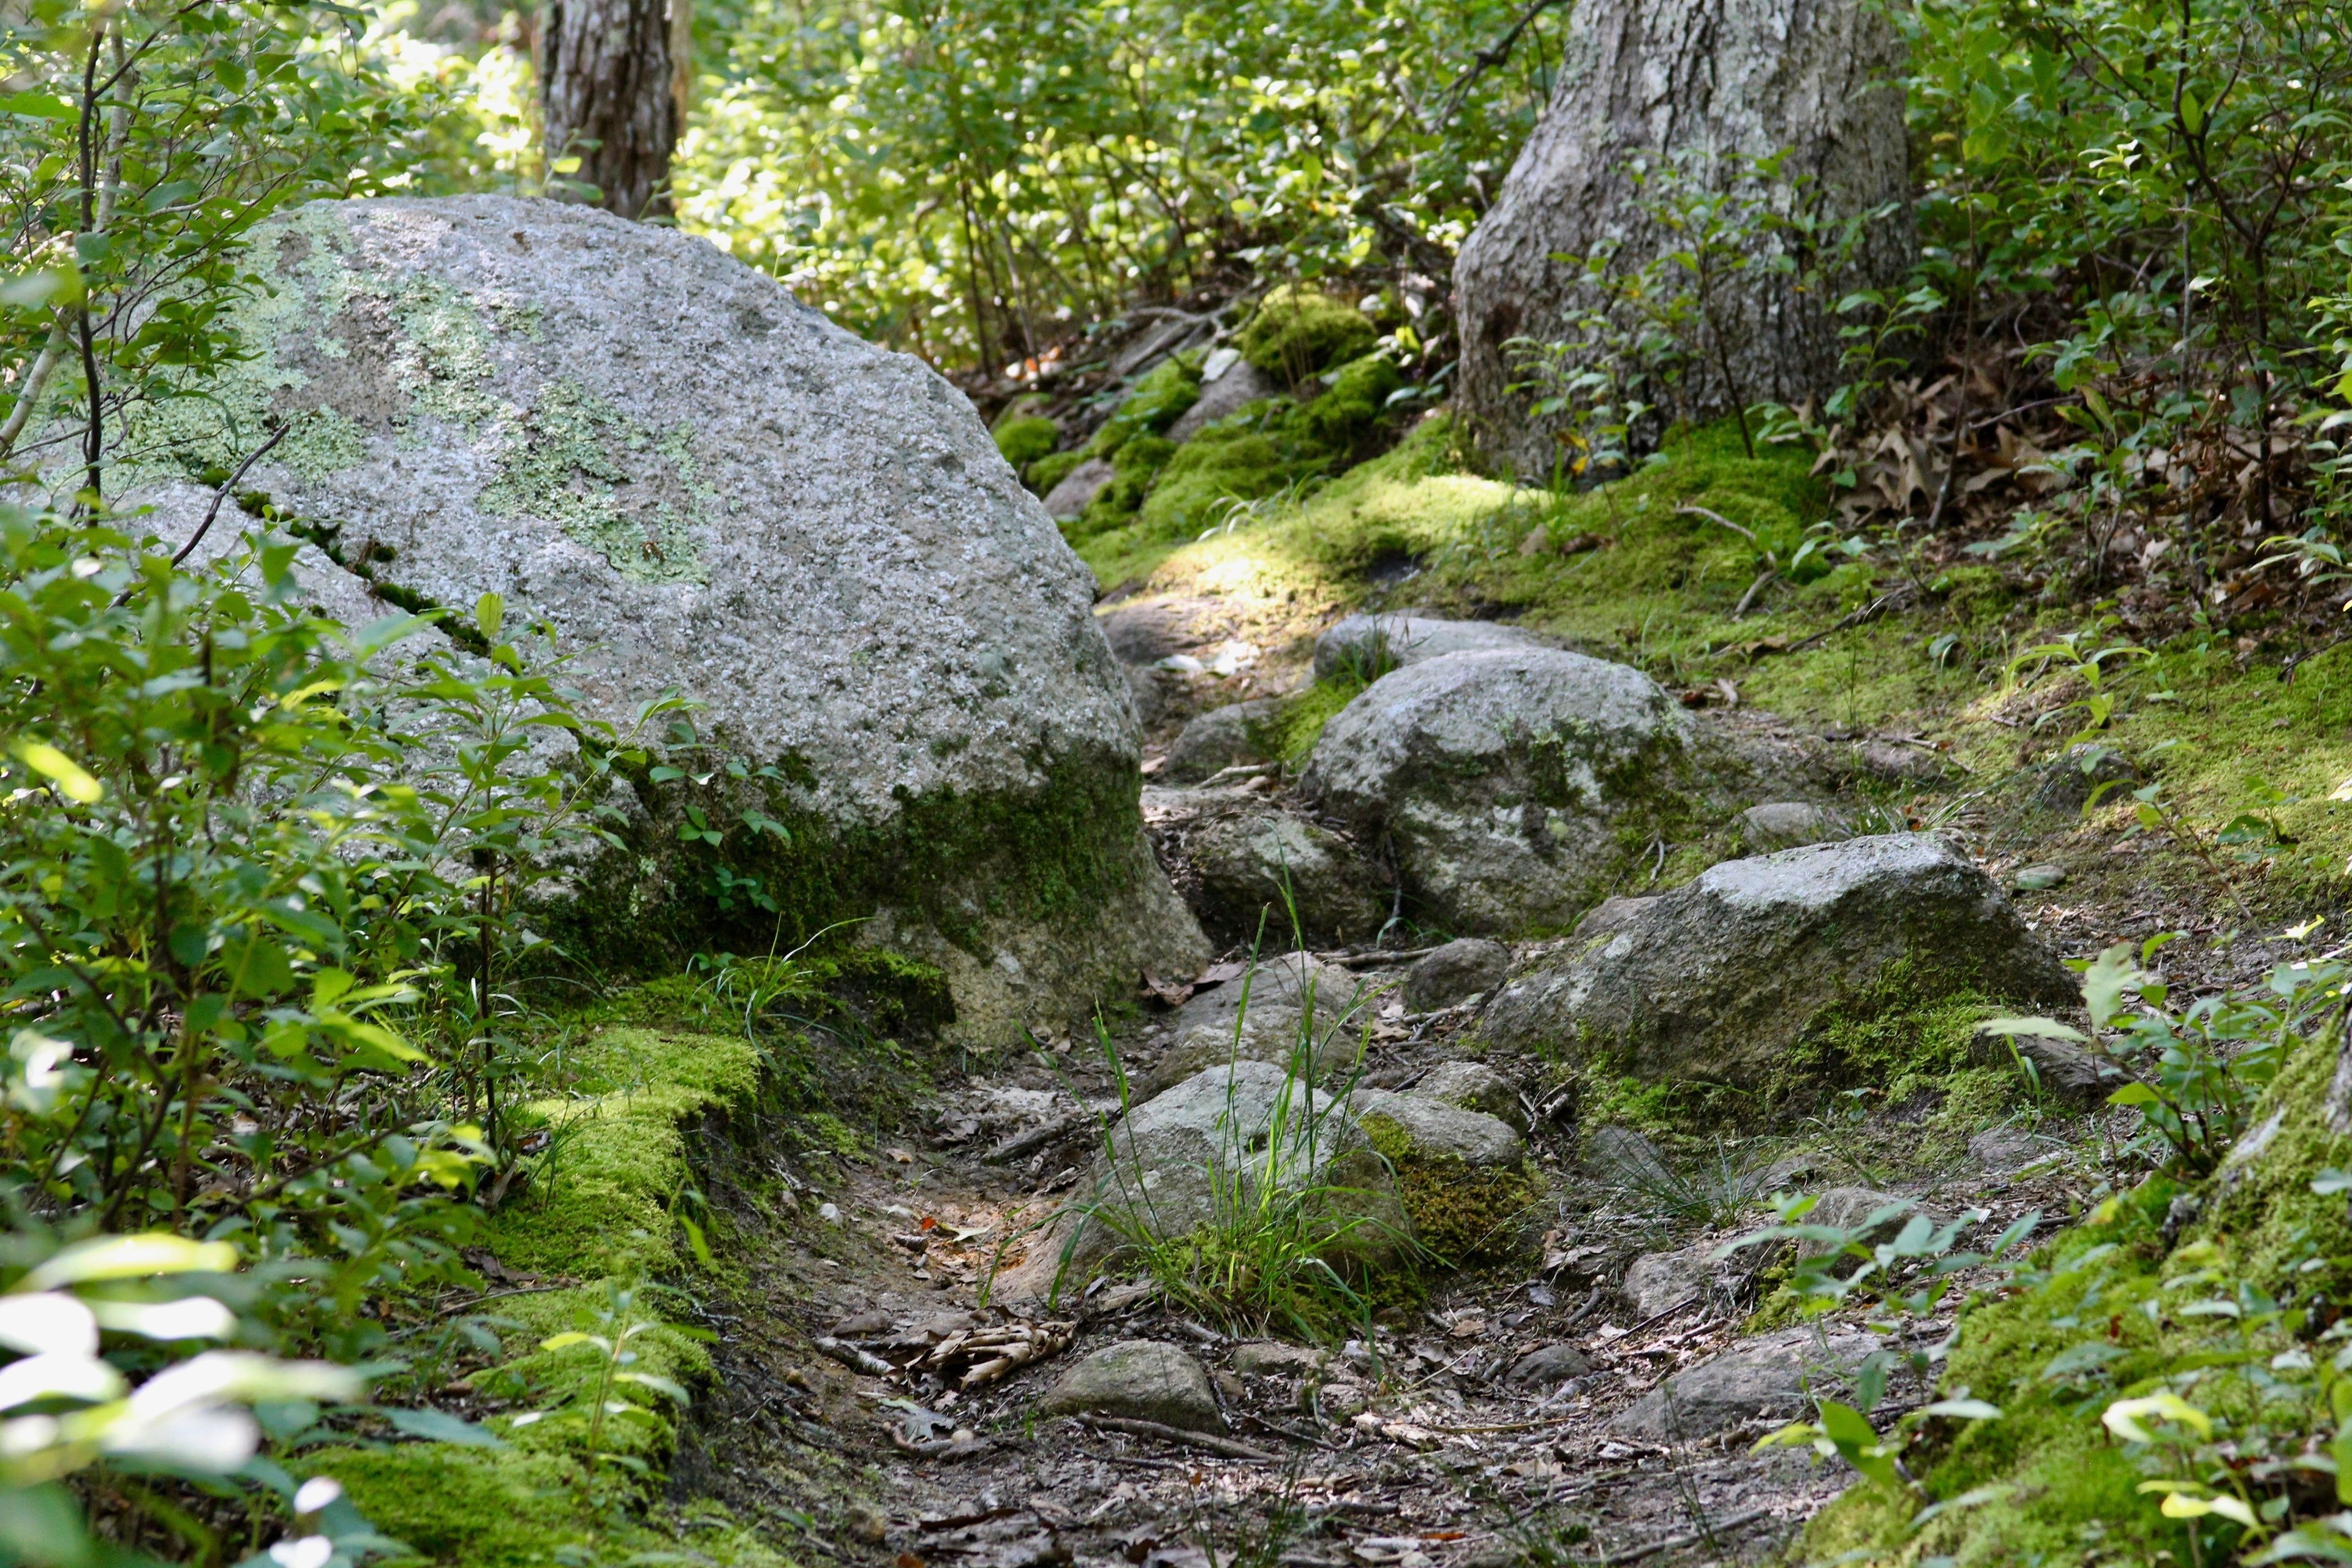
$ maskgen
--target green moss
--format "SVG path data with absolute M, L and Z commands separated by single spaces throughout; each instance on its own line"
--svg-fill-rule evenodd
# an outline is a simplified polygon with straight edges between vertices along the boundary
M 1361 1117 L 1359 1123 L 1369 1143 L 1393 1168 L 1399 1200 L 1413 1226 L 1416 1242 L 1446 1265 L 1457 1268 L 1507 1260 L 1523 1250 L 1525 1217 L 1544 1194 L 1543 1183 L 1530 1163 L 1509 1167 L 1472 1168 L 1456 1154 L 1433 1154 L 1422 1148 L 1396 1120 L 1376 1111 Z
M 1405 384 L 1401 372 L 1382 355 L 1369 354 L 1344 364 L 1329 377 L 1329 389 L 1298 410 L 1297 426 L 1305 439 L 1314 445 L 1333 452 L 1349 452 L 1379 425 L 1386 412 L 1388 397 Z
M 1087 457 L 1113 458 L 1135 436 L 1163 434 L 1199 397 L 1199 371 L 1189 356 L 1179 356 L 1164 362 L 1138 380 L 1132 391 L 1084 448 Z
M 1030 489 L 1042 496 L 1047 494 L 1081 464 L 1087 460 L 1087 454 L 1080 448 L 1042 457 L 1031 463 L 1024 471 L 1024 481 Z
M 1131 759 L 1071 757 L 1036 765 L 1034 784 L 1000 795 L 971 795 L 950 790 L 901 799 L 894 816 L 874 827 L 829 822 L 803 804 L 791 759 L 758 785 L 718 776 L 706 784 L 638 783 L 644 810 L 623 833 L 623 847 L 583 872 L 569 900 L 542 912 L 546 929 L 572 952 L 626 976 L 678 970 L 697 952 L 757 952 L 797 947 L 831 925 L 867 920 L 883 908 L 906 911 L 977 955 L 990 958 L 986 922 L 1090 920 L 1127 890 L 1138 870 L 1139 776 Z M 681 841 L 677 832 L 689 805 L 724 830 L 721 845 Z M 783 829 L 782 835 L 744 820 L 749 810 Z
M 1039 415 L 1000 421 L 992 433 L 999 451 L 1018 471 L 1054 453 L 1060 437 L 1059 428 L 1052 419 Z
M 2338 1054 L 2324 1034 L 2292 1055 L 2253 1110 L 2250 1124 L 2257 1138 L 2269 1130 L 2259 1154 L 2225 1168 L 2212 1184 L 2212 1196 L 2193 1237 L 2222 1245 L 2242 1276 L 2271 1293 L 2319 1290 L 2339 1298 L 2352 1291 L 2352 1227 L 2343 1195 L 2322 1196 L 2312 1192 L 2311 1182 L 2325 1169 L 2352 1164 L 2352 1139 L 2332 1130 L 2325 1108 Z
M 1236 342 L 1244 358 L 1256 368 L 1297 386 L 1321 371 L 1367 353 L 1378 337 L 1378 328 L 1350 305 L 1319 291 L 1296 285 L 1283 285 L 1270 291 L 1240 333 Z
M 555 1455 L 415 1443 L 379 1448 L 317 1448 L 302 1455 L 304 1474 L 330 1476 L 341 1483 L 357 1509 L 379 1532 L 407 1546 L 415 1557 L 470 1568 L 530 1568 L 559 1561 L 558 1552 L 587 1543 L 600 1532 L 594 1513 L 581 1507 L 582 1466 Z

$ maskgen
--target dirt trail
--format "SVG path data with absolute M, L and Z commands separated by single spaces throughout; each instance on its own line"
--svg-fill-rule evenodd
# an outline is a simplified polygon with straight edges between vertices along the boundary
M 722 1386 L 678 1475 L 681 1489 L 712 1490 L 751 1513 L 791 1520 L 812 1495 L 831 1499 L 798 1543 L 838 1562 L 1014 1568 L 1064 1562 L 1167 1568 L 1240 1563 L 1250 1568 L 1433 1568 L 1521 1563 L 1755 1563 L 1769 1557 L 1853 1478 L 1843 1463 L 1789 1449 L 1750 1450 L 1780 1419 L 1756 1414 L 1692 1439 L 1612 1425 L 1661 1382 L 1734 1345 L 1755 1295 L 1704 1289 L 1643 1320 L 1620 1287 L 1634 1256 L 1729 1237 L 1675 1221 L 1579 1166 L 1570 1129 L 1538 1125 L 1530 1142 L 1549 1188 L 1528 1231 L 1541 1238 L 1520 1266 L 1457 1277 L 1344 1347 L 1235 1353 L 1245 1342 L 1165 1310 L 1148 1289 L 1110 1283 L 1050 1314 L 982 1306 L 989 1266 L 1081 1178 L 1096 1135 L 1074 1113 L 1117 1103 L 1108 1071 L 1073 1052 L 995 1063 L 942 1089 L 933 1121 L 824 1192 L 837 1216 L 784 1231 L 748 1300 L 715 1310 Z M 1216 1445 L 1084 1419 L 1037 1420 L 1038 1397 L 1086 1352 L 1128 1338 L 1181 1345 L 1211 1370 L 1230 1428 Z M 1948 1212 L 1975 1204 L 1999 1226 L 2032 1207 L 2063 1219 L 2098 1183 L 2068 1142 L 2084 1129 L 2055 1125 L 1996 1142 L 1934 1180 L 1884 1184 Z M 967 1394 L 921 1363 L 960 1330 L 1025 1325 L 1056 1350 Z M 1373 1032 L 1369 1077 L 1407 1082 L 1444 1054 L 1456 1020 L 1388 1017 Z M 1517 1384 L 1508 1375 L 1531 1351 L 1574 1345 L 1591 1370 Z M 1818 1150 L 1783 1165 L 1811 1187 L 1864 1179 Z M 1129 1071 L 1148 1069 L 1156 1043 L 1138 1030 L 1118 1044 Z M 1234 1367 L 1253 1360 L 1276 1365 L 1244 1377 Z M 1899 1117 L 1877 1139 L 1901 1144 Z

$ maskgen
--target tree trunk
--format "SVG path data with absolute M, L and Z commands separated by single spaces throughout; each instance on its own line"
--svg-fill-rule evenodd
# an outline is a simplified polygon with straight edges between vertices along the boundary
M 541 35 L 544 143 L 551 170 L 557 160 L 577 155 L 579 170 L 566 177 L 595 187 L 597 204 L 623 216 L 667 216 L 671 209 L 667 188 L 673 150 L 683 125 L 691 0 L 551 0 Z
M 1557 452 L 1551 423 L 1530 416 L 1510 341 L 1564 342 L 1572 312 L 1591 304 L 1563 256 L 1582 257 L 1614 244 L 1617 265 L 1628 269 L 1680 247 L 1646 216 L 1625 169 L 1631 158 L 1683 153 L 1760 158 L 1789 149 L 1788 173 L 1809 179 L 1811 205 L 1832 217 L 1898 204 L 1897 215 L 1874 226 L 1844 287 L 1891 283 L 1913 259 L 1900 37 L 1870 0 L 1578 0 L 1552 98 L 1496 198 L 1463 248 L 1454 272 L 1463 349 L 1456 394 L 1475 440 L 1489 459 L 1536 479 L 1550 474 Z M 1725 344 L 1732 363 L 1695 365 L 1682 388 L 1694 418 L 1728 413 L 1733 386 L 1748 397 L 1794 404 L 1834 387 L 1840 346 L 1828 300 L 1799 296 L 1784 278 L 1748 270 L 1722 310 L 1737 342 Z

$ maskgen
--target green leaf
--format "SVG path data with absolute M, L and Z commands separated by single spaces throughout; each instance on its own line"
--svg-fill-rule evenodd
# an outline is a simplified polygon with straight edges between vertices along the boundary
M 502 596 L 495 593 L 484 593 L 478 600 L 475 611 L 476 625 L 484 637 L 493 642 L 498 641 L 503 621 L 504 605 Z
M 486 1448 L 503 1448 L 508 1445 L 491 1430 L 443 1411 L 428 1407 L 414 1408 L 380 1408 L 378 1414 L 402 1434 L 428 1441 Z

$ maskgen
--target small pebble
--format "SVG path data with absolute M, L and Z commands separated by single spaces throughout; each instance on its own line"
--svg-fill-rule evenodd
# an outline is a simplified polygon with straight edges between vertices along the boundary
M 841 1223 L 840 1212 L 836 1205 L 829 1201 L 821 1205 L 817 1211 L 818 1218 L 828 1224 L 837 1226 Z
M 2068 874 L 2063 868 L 2053 864 L 2044 864 L 2025 868 L 2015 873 L 2011 882 L 2016 889 L 2026 891 L 2041 891 L 2055 889 L 2066 881 Z

